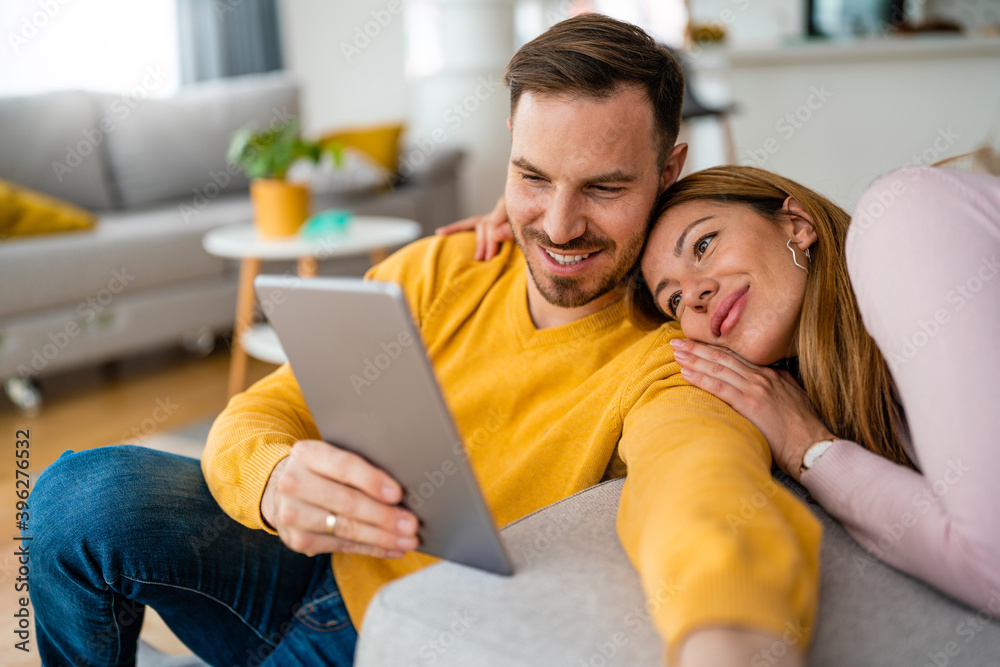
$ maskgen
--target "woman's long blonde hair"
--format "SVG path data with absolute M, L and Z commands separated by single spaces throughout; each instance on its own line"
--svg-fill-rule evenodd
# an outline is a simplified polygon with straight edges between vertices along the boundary
M 811 247 L 805 293 L 796 332 L 800 377 L 804 388 L 818 414 L 838 437 L 855 441 L 870 450 L 900 464 L 911 465 L 894 427 L 900 422 L 896 390 L 887 363 L 864 327 L 848 274 L 844 250 L 850 215 L 821 195 L 784 177 L 754 167 L 722 166 L 697 172 L 675 183 L 660 196 L 652 220 L 657 220 L 668 208 L 692 201 L 706 201 L 747 206 L 764 217 L 778 223 L 786 218 L 782 208 L 787 197 L 794 197 L 811 217 L 818 239 Z M 656 305 L 639 270 L 628 284 L 627 299 L 629 316 L 639 327 L 648 328 L 669 320 Z

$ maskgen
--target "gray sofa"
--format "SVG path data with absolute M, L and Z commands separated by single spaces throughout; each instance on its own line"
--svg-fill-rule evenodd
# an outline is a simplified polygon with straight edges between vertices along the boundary
M 259 75 L 194 85 L 173 98 L 141 99 L 74 91 L 0 99 L 0 178 L 74 203 L 100 215 L 96 231 L 48 235 L 0 241 L 0 380 L 32 380 L 81 366 L 96 364 L 179 342 L 201 347 L 232 327 L 237 280 L 235 263 L 210 256 L 201 247 L 202 236 L 213 227 L 252 220 L 247 178 L 236 169 L 227 169 L 225 154 L 233 131 L 251 121 L 262 125 L 299 114 L 299 93 L 295 83 L 280 75 Z M 314 193 L 313 209 L 352 208 L 356 213 L 395 216 L 419 220 L 427 233 L 458 218 L 457 183 L 461 153 L 443 150 L 406 181 L 393 187 L 359 187 L 348 173 L 338 186 Z M 366 258 L 325 262 L 323 273 L 360 274 L 368 266 Z M 283 272 L 284 265 L 265 265 L 264 271 Z
M 377 594 L 368 610 L 358 648 L 355 667 L 417 666 L 456 667 L 506 667 L 512 665 L 547 667 L 655 667 L 662 664 L 663 644 L 652 625 L 638 577 L 617 539 L 615 521 L 623 478 L 588 489 L 505 527 L 500 533 L 514 562 L 515 576 L 503 577 L 444 562 L 387 585 Z M 1000 590 L 993 609 L 972 610 L 870 557 L 819 505 L 809 504 L 824 526 L 820 604 L 816 630 L 806 663 L 812 667 L 986 667 L 1000 665 L 1000 625 L 991 619 L 1000 612 Z M 760 654 L 748 667 L 772 666 L 789 647 L 777 641 L 770 654 Z M 777 478 L 802 499 L 808 498 L 805 489 L 780 472 Z M 793 632 L 789 634 L 790 644 L 798 642 Z

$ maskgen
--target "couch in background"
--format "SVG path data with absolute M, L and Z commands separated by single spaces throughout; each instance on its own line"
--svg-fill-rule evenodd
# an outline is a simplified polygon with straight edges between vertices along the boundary
M 278 74 L 225 79 L 189 87 L 173 98 L 139 99 L 76 91 L 0 99 L 0 178 L 80 206 L 100 215 L 96 230 L 0 241 L 0 380 L 22 381 L 183 342 L 196 348 L 211 345 L 215 334 L 232 329 L 237 281 L 236 264 L 208 255 L 202 248 L 202 236 L 213 227 L 252 220 L 247 177 L 226 164 L 225 155 L 233 131 L 252 121 L 260 126 L 300 114 L 297 84 Z M 349 208 L 360 214 L 396 216 L 418 220 L 429 234 L 435 227 L 458 219 L 457 182 L 461 153 L 442 150 L 404 181 L 389 187 L 360 183 L 349 174 L 340 185 L 314 193 L 313 209 Z M 368 260 L 328 262 L 322 272 L 361 275 Z M 265 266 L 264 270 L 284 271 L 284 266 Z

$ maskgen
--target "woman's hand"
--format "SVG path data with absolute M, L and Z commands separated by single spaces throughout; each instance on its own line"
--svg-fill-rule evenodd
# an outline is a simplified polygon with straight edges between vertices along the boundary
M 498 253 L 501 242 L 513 239 L 513 235 L 509 222 L 506 210 L 504 197 L 500 196 L 493 210 L 483 216 L 473 216 L 436 229 L 436 233 L 444 235 L 475 229 L 477 241 L 474 259 L 478 261 L 488 261 Z
M 775 462 L 787 473 L 798 481 L 804 452 L 816 442 L 835 438 L 819 418 L 807 396 L 789 373 L 755 365 L 743 359 L 728 349 L 682 339 L 672 339 L 671 344 L 675 351 L 675 358 L 682 368 L 682 375 L 690 383 L 725 401 L 757 427 L 769 443 Z

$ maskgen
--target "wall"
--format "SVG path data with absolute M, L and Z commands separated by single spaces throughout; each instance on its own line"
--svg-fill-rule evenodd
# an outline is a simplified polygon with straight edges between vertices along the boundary
M 408 90 L 404 76 L 404 25 L 401 0 L 283 0 L 281 7 L 282 34 L 287 68 L 303 85 L 303 119 L 306 132 L 319 132 L 343 126 L 407 119 L 408 113 Z
M 445 148 L 460 147 L 467 153 L 461 176 L 461 207 L 464 215 L 488 211 L 504 188 L 510 136 L 505 126 L 510 97 L 498 78 L 512 52 L 512 11 L 509 0 L 406 0 L 337 0 L 285 0 L 282 4 L 283 37 L 288 69 L 303 85 L 303 113 L 306 132 L 318 132 L 342 126 L 404 119 L 408 126 L 401 158 L 404 170 L 419 166 Z M 418 48 L 430 49 L 443 59 L 437 65 L 406 68 L 407 21 L 420 20 Z
M 727 42 L 731 45 L 752 44 L 767 42 L 776 42 L 783 37 L 801 35 L 805 28 L 805 0 L 690 0 L 690 17 L 693 22 L 711 24 L 725 29 Z
M 922 5 L 923 11 L 919 14 L 934 17 L 952 20 L 969 29 L 974 30 L 980 27 L 989 25 L 996 26 L 1000 25 L 1000 3 L 993 0 L 910 0 L 917 5 Z
M 463 215 L 482 213 L 491 209 L 505 186 L 511 137 L 505 123 L 509 115 L 509 92 L 502 82 L 502 74 L 514 51 L 514 14 L 512 0 L 413 0 L 408 8 L 416 26 L 421 26 L 422 46 L 438 56 L 412 78 L 411 148 L 404 156 L 404 161 L 417 162 L 446 147 L 459 147 L 467 153 L 461 183 Z
M 104 0 L 98 3 L 74 2 L 40 2 L 36 0 L 1 0 L 0 8 L 0 95 L 27 95 L 51 91 L 82 89 L 127 94 L 136 99 L 170 96 L 177 91 L 180 79 L 176 30 L 176 9 L 173 0 Z
M 966 152 L 1000 136 L 1000 41 L 940 37 L 918 40 L 878 40 L 850 45 L 826 44 L 730 53 L 728 74 L 732 97 L 740 108 L 732 121 L 739 162 L 775 171 L 814 187 L 850 210 L 873 178 L 906 164 L 925 164 Z

